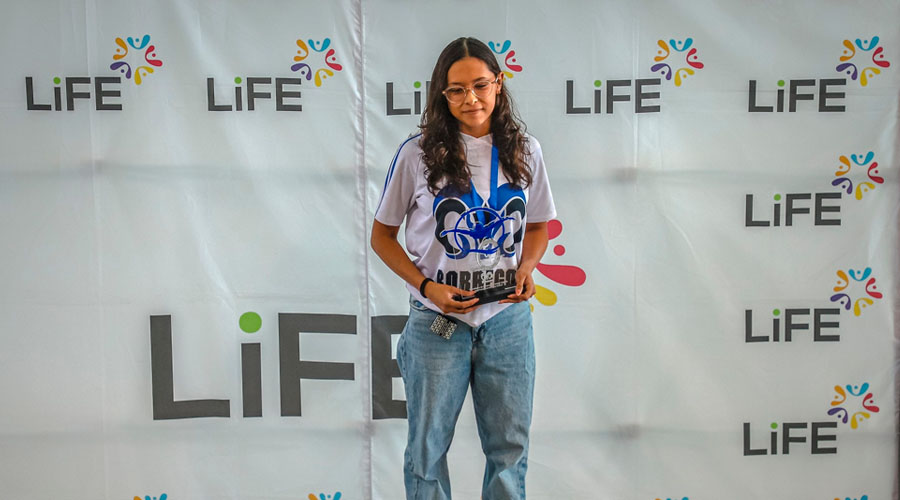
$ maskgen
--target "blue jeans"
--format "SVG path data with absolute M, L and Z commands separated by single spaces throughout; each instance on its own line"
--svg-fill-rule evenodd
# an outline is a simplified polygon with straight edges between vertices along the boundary
M 482 490 L 483 500 L 525 499 L 525 480 L 529 435 L 532 412 L 535 366 L 531 311 L 528 302 L 513 304 L 475 329 L 461 321 L 448 341 L 429 330 L 437 314 L 412 298 L 409 318 L 398 343 L 397 357 L 406 391 L 409 429 L 404 468 L 407 500 L 449 500 L 451 496 L 449 475 L 446 457 L 469 385 L 471 385 L 478 432 L 486 459 Z

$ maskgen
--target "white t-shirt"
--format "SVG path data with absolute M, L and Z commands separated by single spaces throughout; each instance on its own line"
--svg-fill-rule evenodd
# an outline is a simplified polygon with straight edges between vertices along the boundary
M 418 134 L 401 144 L 388 172 L 381 200 L 375 214 L 377 221 L 389 226 L 399 226 L 406 219 L 405 237 L 406 249 L 417 268 L 426 276 L 438 282 L 470 290 L 515 283 L 515 272 L 521 257 L 523 236 L 526 222 L 545 222 L 555 218 L 556 212 L 538 140 L 528 135 L 526 160 L 533 177 L 531 185 L 523 190 L 511 186 L 500 165 L 498 169 L 497 200 L 491 200 L 492 135 L 477 138 L 461 133 L 474 191 L 460 194 L 450 187 L 443 187 L 436 196 L 429 191 Z M 449 314 L 475 328 L 511 304 L 488 303 L 467 314 Z M 420 294 L 417 288 L 407 285 L 412 296 L 437 313 L 439 308 Z

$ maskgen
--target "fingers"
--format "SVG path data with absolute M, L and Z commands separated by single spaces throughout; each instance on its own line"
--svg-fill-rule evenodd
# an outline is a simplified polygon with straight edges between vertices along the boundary
M 517 274 L 517 285 L 515 293 L 510 295 L 505 299 L 500 301 L 500 303 L 516 303 L 528 300 L 534 295 L 535 291 L 533 280 L 530 274 L 526 273 Z
M 531 275 L 527 275 L 527 279 L 524 281 L 522 295 L 524 295 L 526 299 L 530 299 L 534 295 L 536 290 Z
M 480 304 L 475 304 L 473 305 L 465 308 L 459 311 L 460 314 L 465 314 L 470 312 L 473 311 L 479 307 L 480 307 Z
M 515 293 L 507 296 L 507 298 L 498 302 L 501 303 L 516 303 L 524 301 L 530 298 L 521 293 Z
M 447 294 L 442 298 L 446 299 L 439 306 L 444 313 L 455 313 L 464 314 L 473 310 L 479 306 L 477 298 L 474 298 L 474 292 L 464 290 L 450 286 L 446 286 Z M 456 296 L 471 298 L 467 300 L 457 300 Z
M 472 311 L 479 307 L 478 299 L 474 299 L 464 302 L 454 301 L 441 307 L 441 310 L 445 313 L 455 313 L 464 314 Z
M 453 297 L 451 297 L 452 301 L 451 304 L 452 312 L 464 314 L 474 309 L 479 300 L 474 297 L 474 292 L 454 287 L 450 287 L 454 295 L 458 295 L 464 297 L 471 297 L 471 300 L 457 300 Z
M 525 273 L 517 272 L 516 275 L 516 286 L 515 295 L 521 295 L 523 290 L 527 275 Z
M 478 299 L 466 300 L 468 301 L 462 302 L 456 301 L 457 306 L 458 310 L 453 312 L 466 313 L 478 307 Z

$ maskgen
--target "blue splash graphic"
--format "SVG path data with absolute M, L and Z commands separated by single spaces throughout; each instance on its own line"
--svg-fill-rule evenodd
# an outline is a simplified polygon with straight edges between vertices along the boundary
M 150 40 L 149 34 L 145 34 L 140 41 L 140 46 L 136 45 L 135 39 L 131 37 L 127 37 L 127 40 L 130 46 L 136 49 L 140 50 L 147 46 Z
M 677 52 L 683 52 L 691 47 L 693 40 L 690 36 L 682 42 L 671 39 L 669 41 L 670 46 Z M 681 48 L 679 48 L 679 44 L 682 44 Z
M 328 49 L 331 43 L 330 38 L 324 38 L 321 42 L 317 42 L 311 39 L 308 40 L 309 44 L 314 51 L 319 52 L 323 52 Z
M 506 52 L 510 48 L 511 44 L 511 40 L 505 40 L 500 48 L 498 49 L 498 45 L 493 42 L 494 41 L 489 41 L 488 44 L 492 51 L 498 54 L 502 54 Z
M 880 39 L 878 36 L 874 36 L 870 42 L 866 47 L 865 41 L 861 41 L 859 38 L 855 39 L 855 43 L 857 47 L 864 51 L 869 51 L 877 46 Z

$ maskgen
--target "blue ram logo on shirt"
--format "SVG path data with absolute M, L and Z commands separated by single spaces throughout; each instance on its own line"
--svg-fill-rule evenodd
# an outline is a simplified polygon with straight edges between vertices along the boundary
M 521 242 L 523 235 L 522 223 L 526 214 L 526 202 L 523 190 L 508 183 L 498 187 L 497 192 L 498 199 L 494 209 L 480 196 L 472 184 L 468 193 L 462 194 L 452 186 L 446 186 L 436 195 L 433 207 L 433 215 L 436 222 L 435 237 L 443 246 L 448 257 L 454 259 L 463 259 L 471 253 L 482 255 L 492 255 L 500 251 L 503 257 L 509 257 L 515 254 L 515 244 Z

